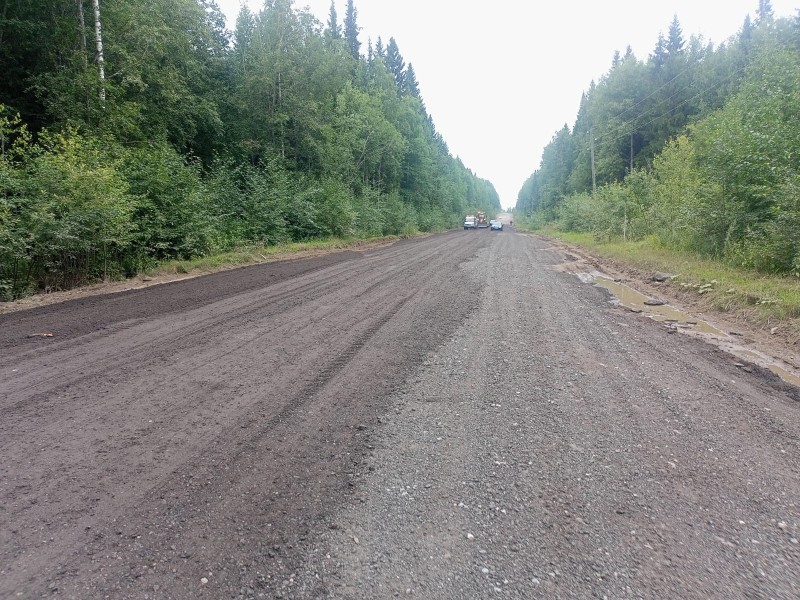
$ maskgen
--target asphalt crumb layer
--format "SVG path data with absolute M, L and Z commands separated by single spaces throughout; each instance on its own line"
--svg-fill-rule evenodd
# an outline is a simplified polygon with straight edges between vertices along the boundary
M 800 547 L 798 543 L 798 408 L 785 385 L 772 373 L 738 371 L 734 358 L 696 339 L 668 334 L 659 324 L 610 306 L 603 291 L 578 281 L 577 277 L 543 268 L 562 260 L 545 243 L 520 236 L 502 237 L 462 269 L 482 293 L 481 306 L 444 346 L 430 355 L 394 399 L 395 410 L 353 505 L 343 512 L 311 553 L 302 575 L 284 589 L 285 597 L 358 598 L 418 597 L 423 598 L 794 598 L 800 595 Z
M 657 324 L 610 305 L 603 291 L 549 268 L 566 258 L 542 240 L 509 232 L 464 231 L 398 243 L 388 248 L 301 265 L 265 265 L 109 297 L 5 315 L 0 326 L 0 521 L 0 597 L 131 598 L 689 598 L 794 598 L 800 596 L 798 404 L 772 374 L 739 370 L 734 358 L 696 339 L 670 334 Z M 24 332 L 54 328 L 53 339 L 28 338 Z
M 354 475 L 371 452 L 387 400 L 428 352 L 442 343 L 477 306 L 478 295 L 461 293 L 458 265 L 490 242 L 489 236 L 466 238 L 446 234 L 360 254 L 358 260 L 339 254 L 326 260 L 254 267 L 89 301 L 14 313 L 4 316 L 0 386 L 0 450 L 5 459 L 0 467 L 0 504 L 5 527 L 0 530 L 0 596 L 215 598 L 254 594 L 270 597 L 305 556 L 305 547 L 328 528 L 331 513 L 352 496 Z M 42 329 L 44 323 L 54 328 L 55 338 L 31 340 L 19 334 L 29 328 Z M 278 269 L 277 283 L 267 279 Z

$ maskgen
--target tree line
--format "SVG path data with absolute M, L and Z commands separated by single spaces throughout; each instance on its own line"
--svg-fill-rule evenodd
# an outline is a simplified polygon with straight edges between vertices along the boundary
M 405 61 L 394 38 L 361 44 L 354 0 L 347 0 L 345 17 L 340 21 L 333 1 L 326 24 L 287 0 L 267 0 L 258 12 L 242 7 L 232 32 L 226 29 L 224 17 L 213 0 L 3 0 L 0 4 L 0 158 L 0 299 L 9 300 L 39 289 L 59 289 L 101 278 L 131 275 L 169 258 L 190 258 L 253 244 L 269 244 L 334 236 L 378 236 L 457 227 L 466 209 L 499 209 L 499 198 L 492 184 L 478 177 L 450 152 L 426 108 L 413 67 Z
M 748 16 L 737 34 L 716 48 L 695 35 L 685 40 L 677 16 L 672 20 L 666 36 L 661 35 L 647 60 L 638 60 L 630 49 L 614 55 L 609 71 L 584 93 L 573 128 L 562 127 L 544 150 L 540 165 L 519 191 L 516 210 L 539 224 L 552 223 L 565 230 L 591 233 L 598 238 L 648 239 L 657 244 L 723 259 L 741 266 L 767 272 L 800 274 L 800 16 L 776 19 L 769 0 L 760 0 L 755 21 Z

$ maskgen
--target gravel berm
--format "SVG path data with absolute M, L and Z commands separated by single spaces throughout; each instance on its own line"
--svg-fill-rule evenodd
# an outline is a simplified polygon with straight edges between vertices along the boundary
M 800 598 L 799 417 L 796 390 L 762 369 L 748 367 L 713 346 L 610 304 L 608 293 L 556 268 L 565 258 L 542 239 L 513 232 L 461 231 L 401 242 L 387 248 L 267 265 L 0 316 L 0 598 L 427 598 Z

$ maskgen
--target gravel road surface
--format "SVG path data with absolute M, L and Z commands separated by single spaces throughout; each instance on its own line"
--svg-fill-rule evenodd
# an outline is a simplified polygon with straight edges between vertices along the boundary
M 538 598 L 800 598 L 800 408 L 797 391 L 763 369 L 748 367 L 711 345 L 612 305 L 606 292 L 555 268 L 565 258 L 540 238 L 509 232 L 461 231 L 397 243 L 387 248 L 261 265 L 136 291 L 79 299 L 0 317 L 0 598 Z

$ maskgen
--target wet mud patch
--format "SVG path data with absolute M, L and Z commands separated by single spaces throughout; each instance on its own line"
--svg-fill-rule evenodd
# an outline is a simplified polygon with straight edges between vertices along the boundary
M 747 365 L 752 373 L 779 378 L 778 387 L 792 389 L 791 397 L 800 401 L 800 372 L 794 364 L 771 353 L 752 348 L 750 337 L 715 324 L 706 319 L 670 304 L 669 300 L 644 293 L 626 284 L 606 272 L 600 260 L 589 256 L 580 256 L 565 245 L 557 242 L 552 249 L 562 257 L 562 262 L 551 267 L 555 271 L 574 275 L 584 282 L 605 290 L 609 296 L 611 304 L 658 322 L 670 332 L 681 333 L 700 338 L 722 349 Z
M 750 372 L 766 370 L 792 386 L 797 386 L 790 395 L 796 400 L 800 399 L 800 375 L 790 365 L 779 359 L 762 352 L 747 347 L 742 336 L 735 332 L 728 333 L 707 321 L 670 305 L 664 301 L 646 295 L 629 286 L 604 275 L 596 273 L 588 274 L 576 274 L 581 280 L 606 290 L 611 297 L 610 303 L 661 323 L 669 330 L 699 337 L 717 346 L 741 360 L 751 363 L 756 369 L 750 368 Z

